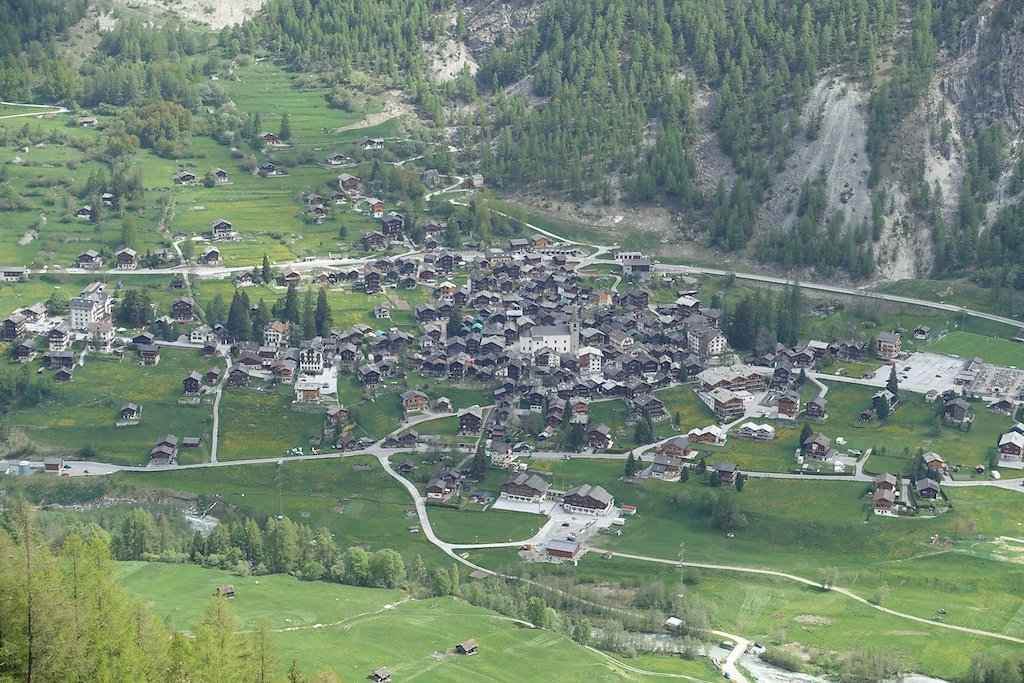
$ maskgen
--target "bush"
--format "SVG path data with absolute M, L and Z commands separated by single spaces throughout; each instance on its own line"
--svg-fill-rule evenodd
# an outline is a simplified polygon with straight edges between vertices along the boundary
M 780 647 L 769 647 L 764 652 L 759 655 L 760 659 L 769 664 L 788 671 L 797 672 L 801 672 L 803 668 L 803 661 L 796 653 L 788 649 Z

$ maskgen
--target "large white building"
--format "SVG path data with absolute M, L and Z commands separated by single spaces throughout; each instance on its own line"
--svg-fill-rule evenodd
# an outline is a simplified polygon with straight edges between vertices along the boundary
M 597 376 L 601 375 L 603 364 L 603 353 L 601 350 L 591 346 L 584 346 L 577 351 L 577 356 L 579 363 L 580 373 L 584 375 Z
M 525 354 L 532 354 L 544 347 L 557 354 L 575 354 L 578 348 L 579 332 L 579 323 L 574 321 L 566 325 L 540 326 L 533 327 L 519 337 L 518 346 L 520 351 Z
M 90 289 L 92 285 L 79 296 L 71 298 L 69 302 L 70 318 L 70 326 L 72 330 L 85 330 L 91 324 L 107 318 L 111 314 L 112 301 L 106 293 L 98 289 Z

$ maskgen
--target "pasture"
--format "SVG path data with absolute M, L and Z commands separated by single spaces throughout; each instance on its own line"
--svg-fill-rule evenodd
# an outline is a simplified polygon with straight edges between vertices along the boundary
M 279 470 L 275 463 L 160 472 L 122 473 L 115 475 L 117 484 L 148 490 L 161 490 L 185 492 L 210 498 L 217 497 L 238 508 L 243 514 L 260 519 L 279 514 L 313 527 L 324 527 L 334 533 L 339 546 L 358 545 L 373 549 L 392 548 L 401 552 L 408 563 L 419 553 L 429 565 L 445 557 L 424 539 L 422 534 L 409 534 L 408 527 L 416 522 L 405 514 L 414 507 L 405 489 L 384 472 L 375 458 L 368 456 L 355 456 L 342 459 L 286 462 Z
M 218 459 L 223 461 L 262 458 L 279 458 L 292 448 L 300 447 L 309 448 L 311 439 L 319 439 L 322 435 L 324 420 L 323 413 L 307 413 L 290 410 L 294 395 L 291 385 L 280 385 L 270 393 L 257 392 L 249 389 L 225 388 L 220 405 L 220 437 Z
M 432 527 L 439 538 L 450 543 L 475 544 L 512 542 L 527 539 L 533 536 L 547 520 L 545 516 L 501 510 L 458 510 L 429 505 L 428 512 Z M 499 482 L 495 473 L 495 484 Z
M 155 366 L 142 366 L 136 362 L 134 352 L 128 350 L 122 362 L 105 361 L 88 354 L 84 366 L 75 368 L 75 380 L 68 383 L 54 383 L 54 395 L 39 406 L 15 407 L 8 415 L 7 423 L 43 452 L 75 456 L 83 450 L 93 459 L 127 465 L 140 465 L 148 462 L 149 451 L 160 436 L 170 433 L 179 437 L 200 436 L 202 445 L 196 449 L 181 449 L 179 454 L 182 464 L 208 459 L 212 424 L 212 397 L 205 398 L 197 405 L 179 405 L 183 377 L 192 370 L 203 372 L 212 365 L 223 366 L 223 362 L 203 357 L 195 351 L 164 348 L 161 352 L 161 362 Z M 142 415 L 138 425 L 115 428 L 114 422 L 120 419 L 121 406 L 128 401 L 142 405 Z
M 454 682 L 540 680 L 556 667 L 570 680 L 605 682 L 656 680 L 660 677 L 629 672 L 598 652 L 585 649 L 557 632 L 532 629 L 501 615 L 450 597 L 408 601 L 399 591 L 353 587 L 321 582 L 305 583 L 286 576 L 239 577 L 226 572 L 183 565 L 120 563 L 117 570 L 125 589 L 149 602 L 159 616 L 169 618 L 176 629 L 192 629 L 199 622 L 202 606 L 220 584 L 233 583 L 237 597 L 231 601 L 243 631 L 254 629 L 262 618 L 268 621 L 283 671 L 294 657 L 305 671 L 327 665 L 346 680 L 360 680 L 377 667 L 388 666 L 396 678 Z M 663 671 L 691 671 L 704 676 L 702 680 L 715 680 L 714 674 L 704 665 L 675 666 L 668 659 L 657 668 Z M 455 644 L 473 637 L 479 643 L 480 653 L 469 658 L 450 653 Z

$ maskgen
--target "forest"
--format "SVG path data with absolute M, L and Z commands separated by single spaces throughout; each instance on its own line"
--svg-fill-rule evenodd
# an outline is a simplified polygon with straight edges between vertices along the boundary
M 188 151 L 193 134 L 208 135 L 225 145 L 251 139 L 260 129 L 259 112 L 240 112 L 230 106 L 226 88 L 210 76 L 224 73 L 239 56 L 270 55 L 323 90 L 330 106 L 345 108 L 368 77 L 406 92 L 435 134 L 450 125 L 466 156 L 498 191 L 536 190 L 582 200 L 665 205 L 716 248 L 791 268 L 810 267 L 826 277 L 868 278 L 876 271 L 876 250 L 888 204 L 880 183 L 896 129 L 919 102 L 939 60 L 957 55 L 960 23 L 976 9 L 978 0 L 816 0 L 690 1 L 684 0 L 552 0 L 543 5 L 537 22 L 513 40 L 503 33 L 479 57 L 479 70 L 439 84 L 427 77 L 431 57 L 424 46 L 450 37 L 473 42 L 463 15 L 450 26 L 441 15 L 450 5 L 413 0 L 355 1 L 270 0 L 259 15 L 215 33 L 187 29 L 172 22 L 158 28 L 127 18 L 103 33 L 96 51 L 77 69 L 57 49 L 56 41 L 86 11 L 84 2 L 7 3 L 0 4 L 0 23 L 11 37 L 0 43 L 0 96 L 9 101 L 46 101 L 125 112 L 105 130 L 104 158 L 119 168 L 142 146 L 170 159 Z M 823 74 L 844 74 L 869 92 L 867 148 L 875 197 L 870 221 L 823 210 L 824 180 L 811 178 L 800 191 L 800 212 L 791 228 L 774 234 L 754 234 L 761 208 L 796 147 L 816 132 L 798 116 L 812 87 Z M 1024 174 L 1024 157 L 1010 159 L 1007 135 L 998 123 L 964 136 L 968 165 L 953 222 L 941 216 L 941 189 L 924 182 L 917 166 L 905 177 L 915 218 L 931 227 L 937 273 L 973 273 L 980 284 L 998 282 L 1019 289 L 1024 284 L 1012 269 L 1017 243 L 1005 228 L 982 231 L 981 222 L 1003 166 L 1015 162 L 1017 192 Z M 695 113 L 697 98 L 709 98 L 709 120 L 718 143 L 737 174 L 711 192 L 701 189 L 693 146 L 702 132 Z M 948 123 L 933 134 L 948 146 Z

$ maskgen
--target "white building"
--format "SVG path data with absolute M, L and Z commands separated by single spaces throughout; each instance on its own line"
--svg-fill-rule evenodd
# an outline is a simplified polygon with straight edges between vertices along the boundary
M 86 330 L 89 325 L 104 319 L 110 315 L 112 304 L 111 300 L 103 291 L 92 291 L 70 299 L 69 303 L 70 315 L 70 326 L 72 330 Z
M 310 374 L 319 374 L 323 372 L 324 368 L 324 353 L 323 348 L 319 344 L 309 343 L 302 346 L 299 351 L 299 366 L 300 372 Z
M 542 348 L 546 348 L 556 354 L 575 354 L 578 347 L 579 331 L 578 321 L 565 325 L 543 326 L 535 326 L 520 336 L 518 343 L 519 350 L 525 354 L 532 354 Z

